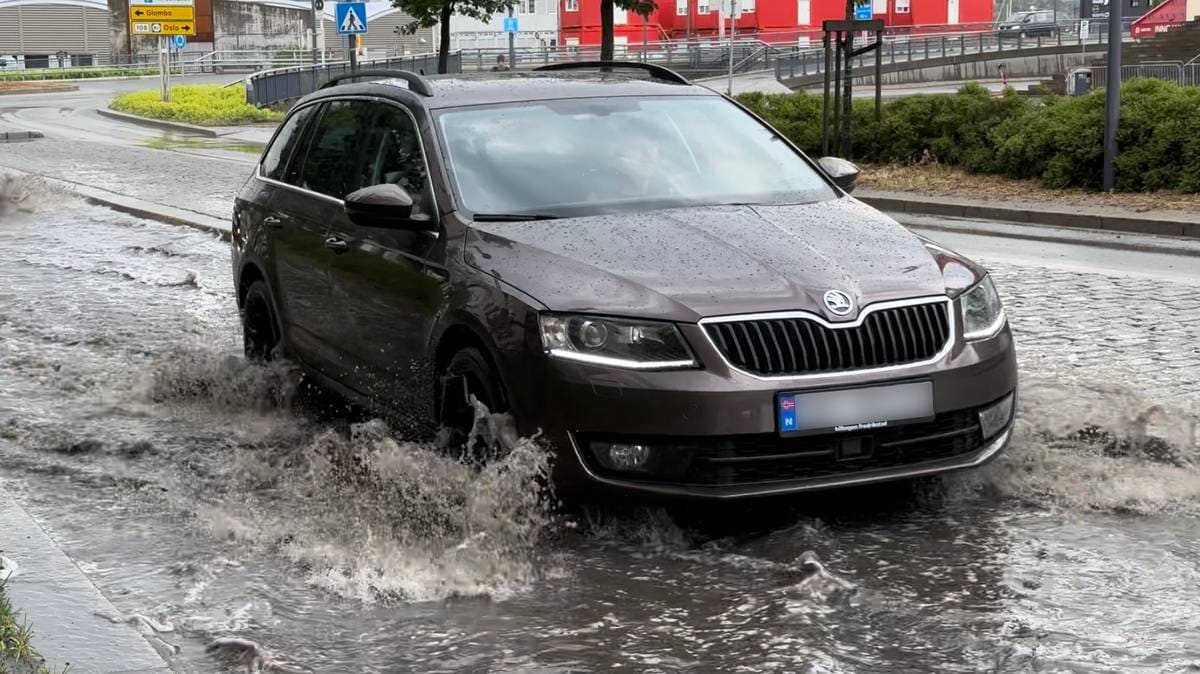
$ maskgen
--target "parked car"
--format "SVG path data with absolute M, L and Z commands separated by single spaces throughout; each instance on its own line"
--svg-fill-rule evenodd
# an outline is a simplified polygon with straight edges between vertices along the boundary
M 1038 10 L 1017 12 L 1010 15 L 1007 21 L 1001 22 L 998 27 L 1001 37 L 1018 37 L 1022 38 L 1044 36 L 1054 37 L 1058 36 L 1061 30 L 1055 19 L 1055 14 L 1051 11 Z
M 382 414 L 443 425 L 461 440 L 473 421 L 472 395 L 493 411 L 510 411 L 523 433 L 539 432 L 556 454 L 555 477 L 561 487 L 603 487 L 649 495 L 722 498 L 777 494 L 906 478 L 977 466 L 996 456 L 1010 439 L 1017 381 L 1013 339 L 993 281 L 980 266 L 918 236 L 849 195 L 859 171 L 836 157 L 812 161 L 777 131 L 735 102 L 661 67 L 644 64 L 563 63 L 538 72 L 428 79 L 408 72 L 360 73 L 374 82 L 337 81 L 295 104 L 237 198 L 233 218 L 233 271 L 249 357 L 288 357 L 332 389 Z

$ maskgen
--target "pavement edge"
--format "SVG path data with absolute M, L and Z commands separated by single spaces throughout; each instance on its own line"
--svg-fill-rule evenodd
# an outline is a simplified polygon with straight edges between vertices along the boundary
M 108 108 L 99 107 L 95 109 L 99 115 L 120 121 L 154 128 L 214 138 L 221 136 L 218 131 L 210 128 L 176 121 L 153 119 L 116 111 Z
M 15 606 L 34 629 L 34 645 L 51 671 L 60 671 L 69 666 L 70 670 L 100 674 L 131 672 L 154 674 L 171 672 L 170 666 L 150 643 L 108 600 L 33 516 L 4 489 L 4 484 L 0 481 L 0 531 L 4 532 L 2 543 L 7 556 L 17 564 L 16 571 L 7 581 L 6 590 Z
M 1200 238 L 1200 219 L 1169 215 L 1144 217 L 1131 214 L 1098 214 L 1064 210 L 1052 207 L 1033 210 L 1024 207 L 1003 205 L 960 199 L 937 198 L 924 195 L 902 195 L 895 193 L 878 193 L 865 190 L 855 196 L 862 202 L 887 212 L 991 220 L 1023 224 L 1190 238 Z

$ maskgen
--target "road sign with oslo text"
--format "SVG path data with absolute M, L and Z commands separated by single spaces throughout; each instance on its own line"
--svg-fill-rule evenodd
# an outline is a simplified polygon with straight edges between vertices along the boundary
M 129 13 L 130 29 L 133 34 L 142 36 L 196 35 L 194 0 L 129 0 Z
M 363 34 L 367 32 L 367 22 L 365 2 L 340 2 L 336 4 L 335 23 L 338 34 L 345 35 Z
M 162 36 L 185 35 L 195 35 L 195 29 L 194 22 L 188 21 L 143 22 L 133 21 L 131 25 L 134 34 L 142 36 Z

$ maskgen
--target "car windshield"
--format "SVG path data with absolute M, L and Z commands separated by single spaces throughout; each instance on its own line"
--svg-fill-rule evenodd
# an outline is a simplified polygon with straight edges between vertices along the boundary
M 837 195 L 813 168 L 776 133 L 721 97 L 675 96 L 652 98 L 615 97 L 541 101 L 453 110 L 440 113 L 439 124 L 461 205 L 477 215 L 558 217 L 693 205 L 801 203 L 831 199 Z

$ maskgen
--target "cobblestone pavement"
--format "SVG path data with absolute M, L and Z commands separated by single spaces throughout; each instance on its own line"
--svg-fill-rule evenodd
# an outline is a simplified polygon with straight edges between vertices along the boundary
M 1197 282 L 1190 284 L 1154 278 L 1098 273 L 1089 273 L 1010 263 L 984 258 L 979 260 L 990 268 L 1005 303 L 1018 343 L 1023 374 L 1036 374 L 1040 371 L 1085 375 L 1107 374 L 1158 399 L 1184 401 L 1200 396 L 1200 259 L 1195 259 Z

